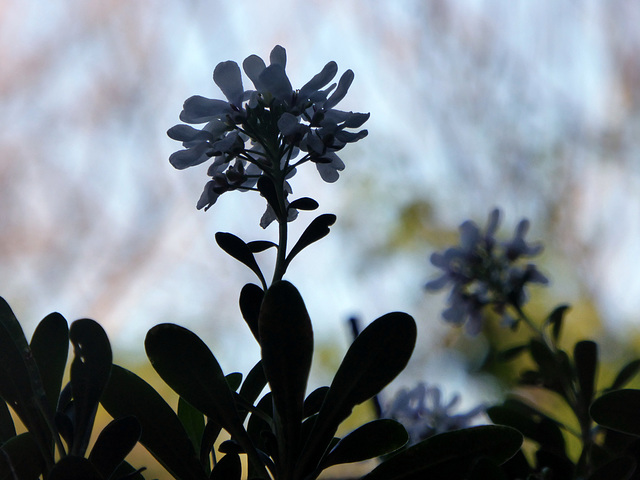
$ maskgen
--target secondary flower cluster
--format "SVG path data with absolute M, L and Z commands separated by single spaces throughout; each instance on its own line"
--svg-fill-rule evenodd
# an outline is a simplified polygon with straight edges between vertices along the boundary
M 471 426 L 475 418 L 484 413 L 484 406 L 479 406 L 465 413 L 453 413 L 460 400 L 459 395 L 454 395 L 449 402 L 443 402 L 442 393 L 438 387 L 428 385 L 420 382 L 416 387 L 410 390 L 404 389 L 399 392 L 384 413 L 384 417 L 399 421 L 405 427 L 409 435 L 411 445 L 434 435 Z
M 345 165 L 336 153 L 348 143 L 356 142 L 367 135 L 366 129 L 355 132 L 348 130 L 361 127 L 370 115 L 343 111 L 334 108 L 345 96 L 354 78 L 353 72 L 349 70 L 342 75 L 338 83 L 326 87 L 337 74 L 337 63 L 330 62 L 316 75 L 300 89 L 294 91 L 285 71 L 287 53 L 283 47 L 277 46 L 271 51 L 269 67 L 258 55 L 251 55 L 242 62 L 244 71 L 254 85 L 255 90 L 244 90 L 240 68 L 236 62 L 228 61 L 218 64 L 213 73 L 213 79 L 228 100 L 222 100 L 193 96 L 186 100 L 179 119 L 188 124 L 206 124 L 200 130 L 182 123 L 169 129 L 168 134 L 172 139 L 181 141 L 185 149 L 171 154 L 170 161 L 175 168 L 182 169 L 201 164 L 213 158 L 207 174 L 211 177 L 197 205 L 198 209 L 211 207 L 222 193 L 232 190 L 246 191 L 254 189 L 260 176 L 264 175 L 274 182 L 276 189 L 290 190 L 285 181 L 295 173 L 296 167 L 307 161 L 314 162 L 322 178 L 327 182 L 335 182 Z M 277 212 L 286 218 L 288 212 Z
M 505 325 L 514 326 L 516 321 L 507 311 L 508 305 L 519 311 L 526 301 L 526 285 L 530 283 L 548 284 L 548 281 L 531 262 L 523 265 L 519 260 L 537 255 L 542 251 L 542 245 L 530 245 L 524 238 L 529 228 L 529 220 L 522 219 L 517 226 L 513 238 L 506 242 L 500 242 L 493 237 L 499 225 L 500 211 L 496 209 L 491 212 L 486 229 L 483 233 L 475 223 L 466 220 L 460 227 L 460 245 L 446 249 L 444 252 L 431 254 L 431 263 L 443 271 L 442 276 L 425 284 L 428 290 L 437 290 L 452 286 L 448 301 L 449 306 L 443 313 L 444 319 L 457 325 L 465 324 L 470 333 L 475 334 L 481 330 L 484 308 L 491 305 L 494 311 L 501 316 Z

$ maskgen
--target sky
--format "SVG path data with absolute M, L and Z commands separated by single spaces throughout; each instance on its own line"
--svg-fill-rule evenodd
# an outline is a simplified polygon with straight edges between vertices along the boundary
M 59 311 L 70 320 L 87 316 L 100 321 L 117 347 L 140 356 L 145 332 L 158 322 L 178 322 L 204 336 L 226 369 L 247 370 L 256 360 L 257 350 L 239 316 L 236 299 L 243 284 L 254 280 L 244 268 L 218 250 L 213 239 L 216 231 L 230 231 L 244 239 L 274 238 L 274 228 L 263 231 L 258 224 L 264 205 L 249 194 L 228 193 L 206 214 L 194 208 L 206 179 L 206 167 L 179 172 L 170 167 L 167 157 L 181 146 L 166 137 L 166 130 L 177 123 L 183 101 L 193 94 L 221 98 L 211 76 L 216 63 L 257 54 L 264 58 L 277 43 L 287 49 L 287 70 L 294 86 L 301 86 L 331 60 L 355 72 L 355 81 L 340 108 L 371 113 L 368 138 L 343 151 L 346 168 L 337 184 L 326 185 L 312 169 L 298 174 L 292 183 L 296 194 L 313 196 L 322 204 L 319 212 L 339 215 L 331 235 L 301 254 L 287 276 L 301 291 L 316 327 L 317 342 L 342 353 L 349 342 L 345 319 L 354 314 L 366 323 L 389 311 L 402 310 L 414 315 L 420 327 L 420 353 L 410 379 L 445 381 L 458 374 L 461 385 L 467 380 L 452 352 L 440 346 L 452 330 L 439 319 L 445 297 L 427 295 L 421 286 L 435 273 L 428 263 L 429 254 L 453 239 L 456 226 L 469 217 L 482 224 L 494 206 L 503 208 L 505 237 L 523 216 L 532 219 L 531 238 L 546 240 L 543 268 L 554 281 L 550 301 L 592 302 L 606 327 L 620 338 L 637 331 L 640 283 L 634 269 L 640 259 L 640 165 L 638 161 L 640 114 L 639 5 L 621 1 L 540 2 L 483 0 L 429 1 L 190 1 L 178 2 L 109 0 L 104 2 L 0 0 L 0 47 L 4 63 L 0 76 L 0 104 L 6 118 L 0 136 L 0 294 L 10 302 L 29 333 L 48 312 Z M 312 218 L 308 213 L 291 225 L 298 236 Z

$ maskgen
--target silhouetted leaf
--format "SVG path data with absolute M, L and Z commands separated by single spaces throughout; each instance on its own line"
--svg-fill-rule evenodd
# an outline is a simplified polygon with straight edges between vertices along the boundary
M 276 243 L 269 241 L 252 241 L 247 243 L 249 250 L 253 253 L 258 253 L 274 247 L 277 248 L 278 245 Z
M 640 370 L 640 359 L 637 359 L 630 362 L 623 367 L 619 372 L 614 381 L 608 390 L 617 390 L 623 388 Z
M 405 313 L 393 312 L 380 317 L 364 329 L 349 348 L 335 376 L 315 422 L 308 441 L 304 449 L 297 474 L 302 477 L 304 472 L 314 470 L 341 422 L 349 416 L 355 406 L 371 398 L 399 374 L 405 367 L 414 349 L 416 338 L 416 327 L 414 319 Z
M 100 401 L 111 416 L 115 418 L 131 415 L 135 416 L 143 427 L 140 441 L 159 462 L 166 469 L 178 480 L 205 480 L 207 476 L 199 462 L 192 444 L 183 426 L 178 417 L 156 390 L 135 374 L 117 365 L 113 365 L 110 379 Z
M 508 480 L 497 462 L 485 457 L 481 457 L 478 461 L 476 461 L 468 477 L 468 480 Z
M 422 480 L 430 478 L 447 479 L 465 478 L 471 468 L 478 459 L 485 457 L 497 463 L 501 464 L 510 458 L 519 450 L 522 443 L 522 435 L 512 428 L 500 426 L 481 426 L 440 434 L 429 438 L 391 457 L 362 478 L 366 480 Z
M 614 430 L 636 436 L 640 436 L 640 390 L 632 389 L 625 389 L 610 392 L 603 395 L 596 399 L 592 404 L 590 410 L 590 414 L 594 421 L 603 426 Z
M 39 370 L 45 392 L 52 412 L 56 410 L 69 350 L 69 329 L 66 319 L 58 313 L 51 313 L 40 322 L 33 333 L 30 346 Z
M 303 197 L 292 201 L 289 205 L 289 209 L 293 208 L 298 210 L 311 211 L 317 209 L 319 206 L 318 202 L 311 198 L 307 197 Z
M 497 357 L 498 361 L 509 361 L 517 357 L 523 353 L 528 349 L 529 345 L 525 344 L 526 345 L 521 345 L 504 350 L 505 351 L 498 352 Z
M 115 471 L 134 447 L 140 438 L 141 434 L 141 426 L 138 420 L 133 416 L 126 416 L 111 421 L 100 433 L 89 455 L 89 459 L 95 468 L 103 478 L 108 479 Z
M 74 347 L 74 359 L 71 365 L 70 380 L 74 403 L 74 438 L 70 453 L 74 455 L 84 456 L 90 439 L 93 424 L 101 395 L 109 378 L 112 361 L 111 347 L 104 329 L 95 321 L 88 319 L 82 319 L 72 323 L 69 332 L 69 337 Z
M 580 398 L 586 410 L 591 403 L 595 386 L 595 379 L 597 371 L 598 361 L 598 351 L 597 344 L 592 341 L 579 341 L 574 348 L 574 361 L 580 389 Z
M 257 184 L 257 188 L 262 196 L 266 199 L 268 204 L 272 207 L 277 216 L 282 216 L 281 214 L 279 215 L 279 205 L 278 198 L 275 186 L 272 180 L 263 175 L 259 177 Z
M 209 349 L 196 334 L 175 324 L 161 324 L 152 328 L 148 333 L 145 340 L 145 348 L 153 367 L 170 387 L 197 409 L 218 423 L 240 443 L 250 456 L 257 456 L 244 429 L 235 404 L 234 398 L 219 364 Z
M 264 291 L 257 285 L 249 283 L 243 287 L 240 294 L 239 303 L 242 315 L 245 321 L 249 327 L 255 339 L 259 342 L 259 335 L 258 320 L 261 306 L 264 295 Z
M 209 478 L 212 480 L 240 480 L 242 475 L 242 468 L 239 455 L 231 453 L 223 456 L 213 470 Z
M 238 394 L 244 404 L 248 407 L 253 406 L 260 394 L 264 389 L 267 384 L 267 380 L 262 365 L 262 361 L 259 361 L 251 370 L 244 381 Z M 243 421 L 248 412 L 247 408 L 242 408 L 241 417 Z
M 194 446 L 194 450 L 198 452 L 200 451 L 202 439 L 205 427 L 205 422 L 204 415 L 183 398 L 179 397 L 177 414 Z
M 0 445 L 16 435 L 15 425 L 14 424 L 13 419 L 6 403 L 1 397 L 0 399 Z
M 45 469 L 45 463 L 42 457 L 39 447 L 31 433 L 27 432 L 10 439 L 0 447 L 0 480 L 37 480 Z
M 286 258 L 285 264 L 288 265 L 291 261 L 298 253 L 311 244 L 319 240 L 328 234 L 330 230 L 329 227 L 334 224 L 336 220 L 336 216 L 332 214 L 323 214 L 314 219 L 305 230 Z
M 216 232 L 215 237 L 216 241 L 222 250 L 251 269 L 258 277 L 263 285 L 265 284 L 265 280 L 252 252 L 246 243 L 238 237 L 230 233 L 224 232 Z
M 329 386 L 323 386 L 316 389 L 308 395 L 304 402 L 303 417 L 306 418 L 318 413 L 324 401 L 329 390 Z
M 53 420 L 41 378 L 35 359 L 24 335 L 23 330 L 13 312 L 5 300 L 0 296 L 0 397 L 10 405 L 40 447 L 48 464 L 53 464 L 52 434 L 49 425 Z
M 103 478 L 95 468 L 90 461 L 83 457 L 75 456 L 67 456 L 60 460 L 51 471 L 48 477 L 48 480 L 103 480 Z
M 390 419 L 378 419 L 365 424 L 355 430 L 340 440 L 322 462 L 323 469 L 333 465 L 358 462 L 391 453 L 408 443 L 409 437 L 404 427 L 399 423 Z
M 304 399 L 313 353 L 313 332 L 310 319 L 303 300 L 295 286 L 284 280 L 272 285 L 265 294 L 259 318 L 259 327 L 262 363 L 266 377 L 271 388 L 275 410 L 274 417 L 278 439 L 281 444 L 281 452 L 285 457 L 279 459 L 285 470 L 292 469 L 300 450 L 300 429 L 302 421 Z
M 637 463 L 632 457 L 621 457 L 613 460 L 602 466 L 592 473 L 586 480 L 627 480 L 632 478 L 634 472 L 636 471 Z
M 561 333 L 564 317 L 570 307 L 569 305 L 560 305 L 553 310 L 548 317 L 545 322 L 544 327 L 551 326 L 552 330 L 552 336 L 555 342 L 557 342 Z

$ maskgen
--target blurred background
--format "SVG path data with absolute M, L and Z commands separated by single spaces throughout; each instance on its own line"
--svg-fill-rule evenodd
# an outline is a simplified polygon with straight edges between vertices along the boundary
M 440 384 L 448 395 L 463 389 L 467 404 L 500 399 L 503 383 L 484 368 L 491 332 L 472 339 L 439 319 L 447 296 L 427 294 L 422 287 L 436 273 L 428 261 L 431 252 L 457 240 L 457 227 L 465 218 L 484 224 L 491 209 L 500 206 L 505 216 L 500 236 L 509 237 L 522 216 L 532 220 L 530 240 L 545 240 L 541 269 L 552 281 L 550 288 L 533 291 L 532 315 L 541 319 L 560 301 L 574 305 L 566 324 L 574 338 L 595 337 L 605 347 L 604 358 L 619 365 L 637 347 L 640 295 L 640 147 L 640 4 L 623 0 L 508 2 L 494 0 L 200 1 L 106 0 L 102 1 L 0 0 L 0 103 L 4 126 L 0 131 L 0 294 L 10 303 L 29 337 L 38 321 L 53 310 L 71 320 L 88 316 L 103 324 L 114 346 L 116 363 L 147 368 L 142 344 L 147 330 L 159 322 L 175 322 L 193 330 L 209 343 L 226 372 L 247 370 L 258 360 L 258 350 L 238 311 L 237 295 L 253 274 L 218 249 L 213 234 L 227 230 L 246 240 L 275 238 L 275 226 L 264 231 L 257 225 L 265 205 L 256 194 L 227 193 L 207 214 L 194 208 L 206 180 L 206 165 L 178 173 L 167 160 L 180 146 L 165 134 L 176 123 L 184 100 L 193 94 L 221 98 L 211 76 L 216 63 L 257 54 L 265 59 L 276 43 L 286 47 L 291 84 L 300 87 L 332 59 L 357 76 L 340 109 L 370 112 L 369 137 L 341 152 L 347 167 L 336 184 L 324 184 L 314 168 L 301 169 L 292 182 L 295 194 L 317 198 L 321 212 L 339 216 L 330 236 L 301 253 L 286 277 L 300 288 L 316 328 L 317 357 L 312 385 L 328 383 L 351 339 L 345 321 L 355 315 L 365 324 L 388 311 L 405 310 L 418 320 L 421 341 L 412 363 L 395 388 L 421 381 Z M 314 216 L 303 213 L 293 225 L 293 235 L 299 234 Z M 259 257 L 267 272 L 274 258 Z

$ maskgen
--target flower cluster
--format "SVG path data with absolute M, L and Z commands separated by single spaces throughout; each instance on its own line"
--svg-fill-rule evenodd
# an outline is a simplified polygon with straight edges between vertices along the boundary
M 384 413 L 384 417 L 393 419 L 401 423 L 406 429 L 410 437 L 410 443 L 414 444 L 434 435 L 471 426 L 475 419 L 484 412 L 484 406 L 479 406 L 465 413 L 453 413 L 460 400 L 460 396 L 456 394 L 449 402 L 443 402 L 443 394 L 437 386 L 429 386 L 424 383 L 419 383 L 416 387 L 410 390 L 406 389 L 399 391 Z
M 295 174 L 296 167 L 308 161 L 314 162 L 323 180 L 335 182 L 345 165 L 336 153 L 348 143 L 356 142 L 367 135 L 366 129 L 354 132 L 348 129 L 359 128 L 369 118 L 369 114 L 342 111 L 334 108 L 345 96 L 354 78 L 353 72 L 349 70 L 342 75 L 338 83 L 327 86 L 337 74 L 337 63 L 330 62 L 299 90 L 294 90 L 285 72 L 286 54 L 284 47 L 277 46 L 271 51 L 269 67 L 258 55 L 251 55 L 242 62 L 244 71 L 256 90 L 244 90 L 240 68 L 236 62 L 228 61 L 218 64 L 213 73 L 213 79 L 228 101 L 193 96 L 186 100 L 179 119 L 188 124 L 206 124 L 200 130 L 182 123 L 169 129 L 168 134 L 172 139 L 181 141 L 185 149 L 171 154 L 170 161 L 175 168 L 182 169 L 201 164 L 213 158 L 207 174 L 211 177 L 196 207 L 208 210 L 221 194 L 231 190 L 255 190 L 259 177 L 264 176 L 274 182 L 275 189 L 283 191 L 285 196 L 291 191 L 286 180 Z M 263 217 L 262 225 L 268 224 L 274 217 L 291 219 L 292 214 L 285 208 L 288 204 L 283 199 L 281 211 Z
M 499 242 L 493 237 L 499 225 L 500 211 L 496 209 L 491 212 L 486 230 L 483 233 L 475 223 L 466 220 L 460 227 L 460 245 L 446 249 L 444 252 L 431 254 L 431 263 L 443 271 L 442 276 L 425 284 L 428 290 L 438 290 L 451 285 L 451 291 L 448 301 L 449 306 L 443 313 L 444 319 L 457 325 L 466 324 L 469 333 L 476 334 L 481 330 L 484 308 L 491 305 L 495 313 L 501 316 L 505 325 L 515 326 L 517 322 L 506 310 L 509 305 L 519 312 L 526 301 L 526 285 L 530 283 L 548 284 L 548 280 L 538 270 L 534 264 L 523 264 L 518 260 L 539 254 L 542 250 L 542 246 L 528 244 L 524 238 L 529 228 L 529 222 L 525 219 L 521 220 L 517 226 L 513 238 L 506 242 Z

